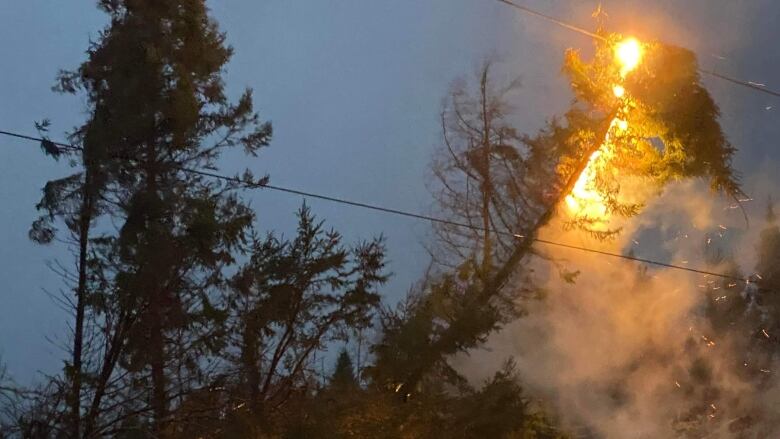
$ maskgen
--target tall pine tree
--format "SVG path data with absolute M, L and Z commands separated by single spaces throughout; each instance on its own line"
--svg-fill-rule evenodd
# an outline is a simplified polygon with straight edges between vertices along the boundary
M 119 230 L 116 235 L 104 233 L 95 244 L 94 278 L 98 291 L 87 291 L 80 281 L 76 295 L 94 294 L 90 301 L 79 300 L 73 358 L 68 375 L 73 384 L 70 400 L 73 421 L 70 436 L 79 437 L 79 416 L 85 416 L 84 437 L 112 428 L 130 413 L 138 413 L 141 420 L 150 417 L 155 437 L 168 437 L 173 408 L 182 396 L 203 382 L 205 360 L 218 346 L 221 314 L 214 306 L 214 289 L 222 283 L 222 271 L 233 262 L 233 253 L 243 242 L 254 214 L 227 190 L 233 187 L 216 183 L 192 171 L 214 169 L 222 151 L 239 146 L 252 155 L 270 142 L 271 126 L 260 122 L 253 108 L 251 91 L 244 92 L 236 103 L 229 103 L 221 76 L 232 53 L 202 0 L 100 0 L 98 6 L 110 16 L 110 23 L 90 47 L 87 60 L 75 71 L 61 73 L 60 88 L 66 92 L 86 94 L 90 118 L 73 136 L 81 144 L 83 172 L 68 180 L 48 184 L 42 207 L 60 215 L 79 238 L 81 271 L 86 279 L 88 227 L 101 214 L 107 214 Z M 78 347 L 84 312 L 90 312 L 102 338 L 89 372 L 80 369 Z M 34 224 L 33 237 L 45 240 L 53 235 L 53 214 Z M 82 374 L 92 375 L 90 392 L 80 390 Z M 84 398 L 91 400 L 85 414 L 78 403 Z M 109 404 L 113 413 L 104 413 Z

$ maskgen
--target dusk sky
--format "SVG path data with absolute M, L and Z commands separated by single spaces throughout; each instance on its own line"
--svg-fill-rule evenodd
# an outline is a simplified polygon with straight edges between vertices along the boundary
M 499 60 L 499 81 L 522 77 L 522 87 L 514 97 L 518 126 L 531 133 L 547 119 L 564 111 L 570 95 L 559 70 L 565 48 L 591 48 L 587 38 L 523 14 L 494 0 L 312 0 L 292 2 L 279 0 L 225 0 L 209 2 L 235 53 L 225 78 L 234 97 L 245 87 L 254 88 L 256 105 L 263 117 L 273 122 L 275 134 L 271 147 L 252 160 L 236 154 L 224 159 L 222 171 L 232 174 L 248 167 L 257 175 L 269 173 L 273 184 L 416 212 L 431 212 L 425 177 L 430 155 L 440 138 L 438 117 L 441 101 L 453 79 L 471 76 L 484 58 Z M 6 207 L 0 214 L 0 358 L 6 363 L 12 376 L 21 382 L 29 381 L 38 371 L 51 372 L 61 367 L 59 343 L 67 339 L 67 316 L 49 296 L 66 287 L 47 266 L 47 261 L 74 262 L 64 245 L 35 246 L 26 235 L 45 182 L 70 172 L 67 164 L 44 156 L 34 142 L 2 138 L 0 154 L 0 198 Z M 82 97 L 63 96 L 50 91 L 58 70 L 76 67 L 85 57 L 85 49 L 107 20 L 91 0 L 5 0 L 0 3 L 0 56 L 4 60 L 0 85 L 0 129 L 35 135 L 32 122 L 46 118 L 53 120 L 52 137 L 60 140 L 85 118 Z M 738 2 L 732 0 L 652 1 L 602 1 L 611 30 L 680 45 L 696 51 L 703 67 L 780 90 L 779 3 L 769 0 Z M 388 305 L 401 297 L 427 266 L 428 257 L 422 245 L 430 228 L 425 223 L 310 199 L 313 213 L 354 241 L 382 234 L 387 238 L 393 280 L 383 289 Z M 722 122 L 732 143 L 739 149 L 735 163 L 749 184 L 752 175 L 772 169 L 780 154 L 775 143 L 780 133 L 780 99 L 712 79 L 705 81 L 723 112 Z M 260 228 L 290 233 L 301 198 L 264 191 L 244 193 L 257 211 Z M 591 13 L 599 2 L 579 0 L 516 1 L 592 29 Z

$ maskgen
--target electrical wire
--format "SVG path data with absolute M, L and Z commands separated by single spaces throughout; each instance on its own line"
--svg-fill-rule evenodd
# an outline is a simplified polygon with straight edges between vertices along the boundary
M 608 41 L 605 37 L 577 26 L 551 16 L 513 2 L 509 0 L 496 0 L 507 5 L 508 5 L 528 14 L 538 17 L 562 27 L 587 36 L 593 38 L 603 41 Z
M 348 199 L 326 195 L 265 183 L 248 182 L 238 177 L 232 177 L 214 172 L 182 167 L 176 167 L 176 169 L 183 172 L 233 183 L 249 189 L 263 189 L 306 197 L 359 208 L 436 223 L 469 229 L 482 232 L 488 231 L 496 234 L 534 242 L 542 244 L 637 262 L 730 280 L 749 283 L 751 280 L 722 273 L 687 267 L 664 262 L 574 245 L 549 240 L 535 237 L 531 237 L 495 229 L 486 229 L 482 227 L 431 216 L 378 205 L 354 201 Z M 81 150 L 77 146 L 7 131 L 0 130 L 0 134 L 21 139 L 40 142 L 48 141 L 57 146 L 71 150 Z
M 510 0 L 495 0 L 501 3 L 507 5 L 527 14 L 547 21 L 564 28 L 601 41 L 608 40 L 603 36 L 562 20 L 527 7 Z M 756 84 L 751 82 L 738 79 L 703 68 L 698 68 L 699 72 L 746 88 L 776 97 L 780 97 L 780 92 Z

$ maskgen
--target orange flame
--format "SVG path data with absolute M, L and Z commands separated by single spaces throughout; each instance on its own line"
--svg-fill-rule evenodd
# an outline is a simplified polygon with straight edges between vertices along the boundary
M 570 211 L 578 217 L 583 217 L 601 222 L 605 222 L 610 218 L 605 196 L 599 191 L 597 181 L 599 174 L 605 170 L 614 153 L 612 135 L 627 131 L 629 126 L 627 121 L 616 116 L 611 121 L 603 143 L 589 158 L 587 165 L 578 178 L 570 194 L 566 196 L 565 201 Z M 614 51 L 616 61 L 620 67 L 620 75 L 623 79 L 638 66 L 642 59 L 643 51 L 641 43 L 633 38 L 627 38 L 616 45 Z M 615 84 L 612 89 L 615 98 L 626 100 L 626 90 L 622 84 Z

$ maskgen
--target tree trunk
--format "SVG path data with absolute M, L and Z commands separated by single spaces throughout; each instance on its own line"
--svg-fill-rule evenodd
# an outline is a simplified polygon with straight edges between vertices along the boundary
M 164 318 L 159 301 L 159 293 L 152 298 L 150 313 L 154 322 L 151 329 L 150 346 L 152 381 L 152 397 L 151 401 L 154 418 L 154 432 L 157 438 L 164 438 L 167 420 L 168 411 L 165 369 L 165 350 L 162 327 L 160 323 L 162 318 Z
M 474 306 L 484 306 L 501 291 L 531 247 L 536 240 L 536 233 L 550 221 L 558 206 L 571 191 L 579 177 L 587 166 L 591 155 L 600 148 L 609 132 L 610 127 L 608 122 L 598 139 L 602 139 L 586 151 L 572 174 L 555 199 L 522 238 L 518 238 L 518 242 L 509 258 L 504 262 L 494 276 L 484 284 L 476 299 Z M 404 389 L 412 389 L 429 368 L 444 357 L 455 353 L 462 348 L 462 343 L 457 333 L 461 328 L 455 329 L 451 326 L 445 330 L 437 340 L 430 346 L 424 359 L 418 359 L 417 365 L 410 374 L 404 385 Z M 615 117 L 614 113 L 607 116 L 606 121 L 610 121 Z
M 105 394 L 111 377 L 122 352 L 122 348 L 126 335 L 126 331 L 132 322 L 128 313 L 124 313 L 120 318 L 115 328 L 114 333 L 109 343 L 106 348 L 100 373 L 97 380 L 90 408 L 84 420 L 83 439 L 91 438 L 97 426 L 97 422 L 100 411 L 100 405 Z
M 481 165 L 482 183 L 482 207 L 481 211 L 483 231 L 483 239 L 482 274 L 483 279 L 487 279 L 491 272 L 492 260 L 492 247 L 490 229 L 491 229 L 490 208 L 492 185 L 490 169 L 491 152 L 490 133 L 491 122 L 487 107 L 488 103 L 488 95 L 487 86 L 489 71 L 489 64 L 483 68 L 480 84 L 482 121 L 483 123 L 482 133 L 483 137 L 482 142 L 483 156 Z
M 81 403 L 84 325 L 87 287 L 87 266 L 89 235 L 92 216 L 92 207 L 91 172 L 86 169 L 83 191 L 83 196 L 79 222 L 79 249 L 78 278 L 76 290 L 76 318 L 74 332 L 72 359 L 72 377 L 70 401 L 70 436 L 74 439 L 79 439 L 81 432 Z
M 251 312 L 244 325 L 244 330 L 242 336 L 242 349 L 241 356 L 244 379 L 244 384 L 248 393 L 249 407 L 253 414 L 257 414 L 260 406 L 259 402 L 260 386 L 260 374 L 258 360 L 257 343 L 258 343 L 254 321 L 254 317 Z

